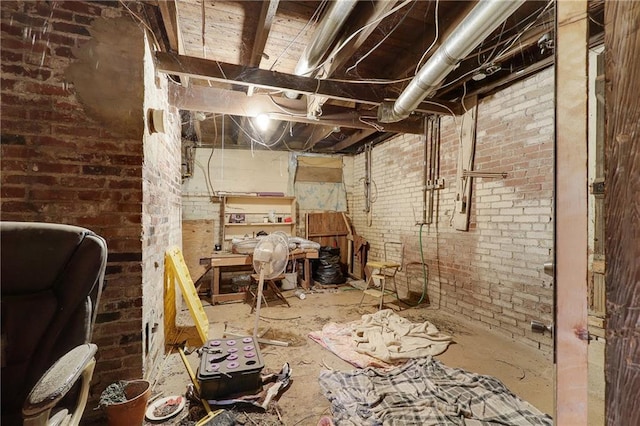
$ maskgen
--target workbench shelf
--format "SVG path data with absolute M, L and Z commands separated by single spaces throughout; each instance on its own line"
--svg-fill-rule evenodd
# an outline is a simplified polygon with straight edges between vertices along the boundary
M 269 233 L 280 231 L 292 236 L 296 236 L 296 197 L 251 196 L 247 195 L 225 196 L 222 210 L 223 226 L 223 235 L 225 244 L 229 244 L 233 238 L 254 237 L 261 231 Z

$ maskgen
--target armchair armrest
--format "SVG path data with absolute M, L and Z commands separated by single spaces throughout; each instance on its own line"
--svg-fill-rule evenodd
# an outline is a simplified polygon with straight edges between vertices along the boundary
M 89 384 L 95 364 L 94 356 L 97 350 L 97 345 L 89 343 L 77 346 L 62 357 L 43 375 L 30 392 L 24 405 L 22 411 L 25 421 L 24 425 L 32 425 L 47 424 L 50 410 L 61 400 L 82 375 L 82 387 L 75 412 L 72 418 L 79 420 L 85 408 Z

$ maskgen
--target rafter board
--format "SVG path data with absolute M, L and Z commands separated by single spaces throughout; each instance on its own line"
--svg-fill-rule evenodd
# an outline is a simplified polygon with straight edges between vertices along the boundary
M 382 101 L 395 98 L 395 94 L 390 91 L 362 84 L 346 83 L 311 78 L 248 67 L 217 61 L 212 61 L 200 58 L 163 52 L 155 52 L 156 69 L 160 72 L 244 86 L 254 86 L 270 90 L 292 91 L 306 95 L 320 95 L 334 99 L 374 105 L 379 105 Z M 434 108 L 443 113 L 460 111 L 460 104 L 436 99 L 421 103 L 416 112 L 422 112 L 435 113 Z M 447 108 L 440 107 L 436 104 L 443 105 Z
M 296 182 L 322 182 L 337 183 L 342 182 L 342 169 L 329 168 L 325 167 L 297 167 L 295 178 Z
M 283 98 L 275 100 L 265 94 L 255 94 L 250 97 L 242 92 L 198 85 L 193 85 L 187 88 L 177 85 L 169 85 L 169 104 L 183 110 L 198 111 L 248 117 L 254 117 L 261 113 L 268 114 L 272 119 L 292 122 L 327 125 L 368 130 L 372 129 L 371 125 L 360 121 L 361 114 L 353 108 L 331 106 L 325 106 L 323 114 L 320 120 L 310 119 L 306 116 L 306 102 L 299 100 L 292 100 Z M 422 120 L 418 117 L 411 117 L 400 122 L 394 123 L 379 123 L 375 120 L 371 121 L 388 132 L 419 134 L 423 132 Z
M 587 0 L 561 0 L 556 3 L 556 25 L 557 29 L 555 95 L 556 102 L 555 229 L 555 287 L 556 295 L 554 332 L 556 360 L 556 409 L 554 420 L 559 424 L 587 424 L 588 378 L 587 270 L 588 266 L 587 246 L 588 242 L 587 221 L 587 77 Z M 584 141 L 577 145 L 575 141 Z

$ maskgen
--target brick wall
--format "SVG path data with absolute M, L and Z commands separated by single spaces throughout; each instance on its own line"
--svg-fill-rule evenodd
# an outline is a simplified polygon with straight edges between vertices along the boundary
M 553 70 L 549 69 L 479 101 L 475 170 L 508 172 L 507 179 L 474 178 L 469 232 L 456 231 L 450 225 L 454 202 L 460 119 L 442 118 L 441 175 L 445 180 L 445 188 L 437 192 L 435 223 L 422 227 L 422 248 L 428 272 L 427 292 L 432 305 L 465 317 L 549 353 L 552 347 L 551 336 L 530 333 L 530 321 L 536 319 L 551 324 L 553 301 L 552 280 L 542 272 L 543 263 L 551 258 L 553 239 L 552 206 L 553 172 Z M 405 248 L 404 267 L 398 277 L 401 290 L 406 292 L 407 286 L 420 297 L 422 290 L 423 275 L 419 241 L 420 228 L 416 223 L 422 220 L 422 177 L 423 143 L 419 136 L 402 135 L 374 148 L 373 157 L 374 202 L 370 219 L 364 213 L 364 198 L 361 179 L 364 175 L 364 153 L 355 157 L 349 188 L 349 210 L 357 232 L 371 243 L 370 259 L 383 259 L 385 241 L 403 242 Z M 393 256 L 394 246 L 388 246 L 389 255 Z
M 181 236 L 181 130 L 179 111 L 168 103 L 167 77 L 156 75 L 149 43 L 146 42 L 144 60 L 144 107 L 145 131 L 143 139 L 144 147 L 144 162 L 142 171 L 143 189 L 142 216 L 142 279 L 143 287 L 142 342 L 144 357 L 143 373 L 146 378 L 155 379 L 159 373 L 165 353 L 164 326 L 164 255 L 167 248 L 182 245 Z M 164 111 L 164 132 L 150 133 L 150 110 Z
M 102 297 L 93 339 L 99 346 L 98 359 L 85 418 L 100 416 L 102 411 L 94 411 L 100 391 L 115 380 L 148 376 L 151 365 L 143 350 L 143 315 L 160 317 L 156 299 L 148 310 L 143 299 L 148 284 L 154 288 L 161 284 L 162 257 L 166 242 L 179 241 L 179 212 L 176 208 L 176 199 L 179 195 L 179 179 L 171 171 L 173 160 L 163 163 L 160 157 L 175 154 L 176 148 L 170 138 L 161 140 L 157 158 L 149 156 L 148 145 L 144 146 L 143 77 L 144 37 L 139 27 L 117 2 L 39 1 L 20 2 L 2 1 L 1 6 L 1 49 L 2 67 L 1 100 L 2 113 L 1 134 L 2 199 L 0 205 L 3 220 L 59 222 L 87 227 L 106 238 L 109 251 L 105 290 Z M 107 78 L 101 78 L 90 84 L 93 73 L 78 73 L 87 85 L 70 82 L 69 69 L 90 58 L 91 54 L 107 56 L 96 58 L 95 75 L 107 69 Z M 109 41 L 117 48 L 118 58 L 108 58 L 112 46 L 97 39 L 97 34 L 110 30 L 111 25 L 120 34 Z M 79 90 L 93 85 L 104 102 L 103 110 Z M 118 68 L 127 79 L 117 78 L 107 67 Z M 135 118 L 125 126 L 126 119 L 118 120 L 118 114 Z M 152 261 L 150 268 L 141 264 L 148 259 Z M 132 85 L 124 89 L 116 84 Z M 158 142 L 145 138 L 145 143 Z

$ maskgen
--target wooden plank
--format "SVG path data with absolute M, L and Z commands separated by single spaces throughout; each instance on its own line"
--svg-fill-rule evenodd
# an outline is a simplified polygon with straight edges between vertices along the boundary
M 200 259 L 204 257 L 209 257 L 213 255 L 215 242 L 215 233 L 214 228 L 215 224 L 213 220 L 191 220 L 182 222 L 182 243 L 184 259 L 190 274 L 195 283 L 205 274 L 209 267 L 200 263 Z
M 177 323 L 177 311 L 176 306 L 177 300 L 176 283 L 179 287 L 182 295 L 188 307 L 197 331 L 197 335 L 195 339 L 191 338 L 187 340 L 188 344 L 195 346 L 201 346 L 208 339 L 209 322 L 188 271 L 181 252 L 178 247 L 172 247 L 165 252 L 164 296 L 165 314 L 165 341 L 169 344 L 181 343 L 180 339 L 184 339 L 181 328 Z
M 249 65 L 253 67 L 258 67 L 260 64 L 264 50 L 279 3 L 279 0 L 263 0 L 261 10 L 259 21 L 256 34 L 254 41 Z
M 349 258 L 350 252 L 349 247 L 351 243 L 348 239 L 349 231 L 347 227 L 342 212 L 328 212 L 312 212 L 307 214 L 306 238 L 319 243 L 321 246 L 338 247 L 340 250 L 340 262 L 345 265 L 349 265 Z
M 604 274 L 605 272 L 605 261 L 603 260 L 594 260 L 592 266 L 592 271 L 595 273 Z
M 337 183 L 342 182 L 342 169 L 334 169 L 322 167 L 298 167 L 296 171 L 296 176 L 295 178 L 296 182 L 326 182 Z
M 555 271 L 556 287 L 555 326 L 556 373 L 555 422 L 560 425 L 587 424 L 588 371 L 587 278 L 587 247 L 588 243 L 587 220 L 587 75 L 587 0 L 561 0 L 557 2 L 556 29 L 557 36 L 555 89 L 556 111 L 555 224 Z
M 308 237 L 325 237 L 340 236 L 344 236 L 348 235 L 348 232 L 342 231 L 328 231 L 325 233 L 318 233 L 308 234 Z
M 640 92 L 640 62 L 638 56 L 640 49 L 640 1 L 606 1 L 605 6 L 605 56 L 606 94 L 605 99 L 606 119 L 605 210 L 607 310 L 605 364 L 605 387 L 606 425 L 640 425 L 640 410 L 638 406 L 640 390 L 640 268 L 638 260 L 640 256 L 640 140 L 640 104 L 637 97 Z
M 390 1 L 378 1 L 376 2 L 364 2 L 372 8 L 368 10 L 363 9 L 358 12 L 355 17 L 358 21 L 353 23 L 350 30 L 344 31 L 342 37 L 337 41 L 336 45 L 344 45 L 341 49 L 332 51 L 325 61 L 326 65 L 325 75 L 330 76 L 337 69 L 347 61 L 353 59 L 354 54 L 377 28 L 382 22 L 386 22 L 384 18 L 387 13 L 396 6 L 396 2 Z M 345 40 L 350 37 L 348 41 Z M 355 37 L 350 36 L 355 35 Z
M 159 0 L 157 3 L 160 10 L 171 50 L 175 52 L 182 53 L 183 49 L 181 46 L 177 18 L 177 10 L 175 2 L 171 0 L 168 1 L 164 0 Z
M 328 156 L 298 156 L 297 159 L 298 166 L 309 167 L 321 168 L 325 168 L 342 169 L 342 157 L 336 156 L 326 157 Z
M 455 214 L 452 222 L 455 230 L 468 231 L 473 179 L 471 176 L 463 177 L 463 171 L 472 171 L 475 151 L 476 137 L 477 109 L 477 96 L 469 99 L 470 105 L 474 105 L 462 116 L 462 125 L 461 144 L 459 148 L 458 157 L 456 180 Z
M 269 90 L 290 91 L 305 95 L 319 95 L 334 99 L 350 102 L 379 105 L 386 100 L 393 100 L 398 96 L 394 92 L 371 85 L 330 81 L 265 70 L 253 67 L 247 67 L 234 64 L 165 52 L 155 52 L 155 63 L 157 71 L 172 74 L 248 87 L 253 86 Z M 449 111 L 460 111 L 460 105 L 453 102 L 431 99 L 427 102 L 423 102 L 415 111 L 429 113 L 449 114 Z M 434 104 L 434 102 L 447 106 L 444 108 Z
M 331 147 L 331 151 L 337 152 L 346 149 L 359 142 L 365 138 L 370 136 L 378 132 L 375 130 L 367 129 L 358 131 Z

